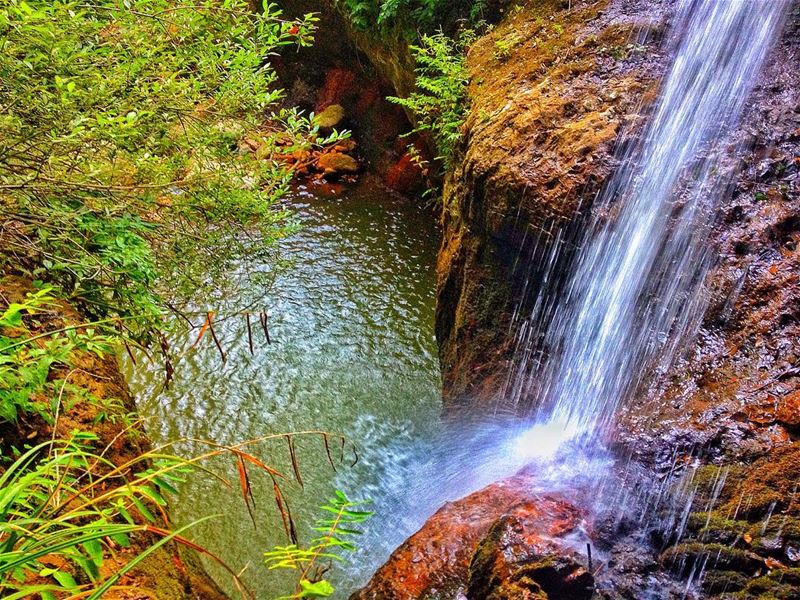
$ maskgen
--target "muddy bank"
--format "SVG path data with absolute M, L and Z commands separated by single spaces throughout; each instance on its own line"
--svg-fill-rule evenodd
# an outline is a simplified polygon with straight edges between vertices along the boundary
M 50 379 L 64 379 L 69 385 L 65 385 L 59 398 L 60 409 L 53 425 L 29 415 L 21 415 L 18 425 L 4 424 L 0 430 L 0 444 L 6 457 L 10 447 L 45 442 L 52 438 L 69 439 L 75 431 L 91 433 L 97 435 L 96 448 L 108 448 L 103 456 L 116 466 L 125 465 L 150 448 L 146 431 L 136 415 L 136 408 L 120 370 L 116 355 L 108 354 L 101 357 L 94 353 L 74 351 L 69 358 L 69 366 L 57 363 L 50 369 Z M 197 556 L 171 542 L 154 551 L 133 569 L 122 576 L 118 583 L 119 589 L 110 590 L 104 597 L 118 599 L 178 600 L 200 598 L 212 600 L 222 600 L 226 598 L 203 570 Z M 29 320 L 32 331 L 41 333 L 75 325 L 85 320 L 66 302 L 59 302 Z M 108 575 L 119 570 L 159 538 L 136 537 L 131 538 L 131 546 L 105 556 L 103 569 Z M 30 281 L 19 277 L 7 276 L 0 279 L 0 312 L 10 303 L 24 301 L 26 293 L 34 291 Z M 92 402 L 82 398 L 86 394 L 93 396 Z M 170 525 L 161 518 L 159 526 Z

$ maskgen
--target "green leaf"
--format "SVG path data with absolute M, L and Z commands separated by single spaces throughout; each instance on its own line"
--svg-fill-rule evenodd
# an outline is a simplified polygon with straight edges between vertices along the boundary
M 299 583 L 301 590 L 297 597 L 304 598 L 326 598 L 331 596 L 335 590 L 333 586 L 326 580 L 321 580 L 316 582 L 312 582 L 302 578 Z
M 53 578 L 62 586 L 68 590 L 75 590 L 78 586 L 72 575 L 63 571 L 56 571 L 52 573 Z
M 98 568 L 102 566 L 104 558 L 102 544 L 96 540 L 91 540 L 84 543 L 83 547 L 92 561 Z

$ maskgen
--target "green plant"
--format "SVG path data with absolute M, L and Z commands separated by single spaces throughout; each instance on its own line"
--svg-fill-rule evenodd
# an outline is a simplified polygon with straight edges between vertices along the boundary
M 365 30 L 376 24 L 384 28 L 392 24 L 416 22 L 423 25 L 430 24 L 439 11 L 447 3 L 442 0 L 337 0 L 337 6 L 348 18 L 353 26 L 359 30 Z
M 311 541 L 308 548 L 301 548 L 296 545 L 278 546 L 265 553 L 265 561 L 270 569 L 290 569 L 298 572 L 297 586 L 293 594 L 282 598 L 322 598 L 331 596 L 335 591 L 333 585 L 323 576 L 329 567 L 322 562 L 342 561 L 341 551 L 352 552 L 357 548 L 351 540 L 362 532 L 354 528 L 369 519 L 375 513 L 359 509 L 367 502 L 349 500 L 343 492 L 337 490 L 334 497 L 321 507 L 329 516 L 318 520 L 313 529 L 321 535 Z
M 90 326 L 81 329 L 67 328 L 45 336 L 35 336 L 25 321 L 35 319 L 56 306 L 52 288 L 46 287 L 28 295 L 22 303 L 11 303 L 0 316 L 0 422 L 15 422 L 20 412 L 35 414 L 52 424 L 58 403 L 68 397 L 74 401 L 79 397 L 92 402 L 98 401 L 85 391 L 70 385 L 66 378 L 53 377 L 53 367 L 57 365 L 70 366 L 76 352 L 89 352 L 101 357 L 113 350 L 113 338 L 100 332 Z
M 469 14 L 469 18 L 470 22 L 476 24 L 482 21 L 485 21 L 486 16 L 485 12 L 487 7 L 487 0 L 475 0 L 472 4 Z
M 512 50 L 521 43 L 522 38 L 517 32 L 510 32 L 501 38 L 495 41 L 494 46 L 495 48 L 493 56 L 499 60 L 506 60 L 510 55 Z
M 71 440 L 52 440 L 25 450 L 0 476 L 0 596 L 7 600 L 27 598 L 39 593 L 45 600 L 64 596 L 97 599 L 116 585 L 122 577 L 168 541 L 172 541 L 204 554 L 220 564 L 234 579 L 245 596 L 251 597 L 234 572 L 223 560 L 185 537 L 183 533 L 195 524 L 214 516 L 208 516 L 189 525 L 171 531 L 165 524 L 163 513 L 168 497 L 190 472 L 202 472 L 229 486 L 228 481 L 201 465 L 216 457 L 229 456 L 236 460 L 241 494 L 249 509 L 253 505 L 248 464 L 263 472 L 273 479 L 278 509 L 284 517 L 287 504 L 278 484 L 285 476 L 244 449 L 258 442 L 286 439 L 293 455 L 292 441 L 296 435 L 323 436 L 327 448 L 328 433 L 315 431 L 285 435 L 272 435 L 233 446 L 224 446 L 207 442 L 210 450 L 191 458 L 182 458 L 169 452 L 169 447 L 154 449 L 116 464 L 106 456 L 107 448 L 97 452 L 92 447 L 98 440 L 93 434 L 76 432 Z M 330 529 L 327 547 L 338 545 L 344 535 L 343 524 L 358 522 L 351 503 L 332 503 L 331 508 L 343 511 L 334 518 L 339 525 Z M 120 549 L 131 547 L 132 558 L 110 572 L 101 568 L 105 560 Z M 286 530 L 294 530 L 293 523 Z
M 78 594 L 88 598 L 98 598 L 126 573 L 159 547 L 171 539 L 180 539 L 180 531 L 168 532 L 157 526 L 151 507 L 165 505 L 163 494 L 180 481 L 186 464 L 182 459 L 151 453 L 140 456 L 121 467 L 115 466 L 102 455 L 92 452 L 88 444 L 96 440 L 89 434 L 79 434 L 70 441 L 58 440 L 41 444 L 26 451 L 0 476 L 0 593 L 9 600 L 40 594 L 43 599 L 54 599 L 58 593 Z M 133 534 L 156 534 L 159 539 L 110 576 L 100 574 L 106 555 L 118 548 L 130 547 Z M 144 470 L 134 474 L 136 468 Z
M 455 3 L 449 0 L 336 0 L 336 6 L 348 19 L 355 29 L 365 31 L 377 25 L 380 31 L 395 28 L 414 36 L 418 29 L 429 30 L 437 23 L 456 20 L 468 17 L 471 23 L 476 23 L 482 18 L 486 5 L 486 0 L 473 0 L 463 3 Z
M 469 75 L 466 65 L 465 49 L 474 39 L 474 31 L 466 30 L 455 40 L 440 32 L 432 35 L 422 35 L 419 45 L 411 47 L 416 61 L 416 84 L 417 90 L 406 98 L 389 97 L 389 100 L 402 106 L 415 114 L 418 123 L 413 132 L 426 132 L 431 134 L 437 146 L 438 157 L 448 168 L 456 145 L 461 140 L 461 129 L 468 109 L 466 88 L 469 81 Z
M 293 229 L 289 214 L 278 205 L 292 175 L 281 163 L 239 151 L 239 142 L 252 132 L 261 130 L 268 111 L 282 96 L 268 57 L 285 45 L 309 45 L 317 18 L 312 15 L 288 21 L 272 3 L 255 12 L 246 0 L 99 0 L 88 5 L 80 0 L 9 0 L 0 7 L 0 210 L 4 237 L 0 268 L 48 281 L 92 320 L 114 315 L 123 318 L 126 335 L 145 341 L 162 326 L 164 308 L 179 304 L 191 295 L 215 299 L 224 296 L 235 261 L 241 272 L 266 272 L 254 267 L 275 255 L 270 244 Z M 273 126 L 271 136 L 292 135 Z
M 286 133 L 284 140 L 289 142 L 281 146 L 280 153 L 289 154 L 297 150 L 318 150 L 350 138 L 350 131 L 338 131 L 334 129 L 327 135 L 320 135 L 320 126 L 314 121 L 314 112 L 306 116 L 302 111 L 294 108 L 280 110 L 272 116 L 272 120 L 280 125 Z

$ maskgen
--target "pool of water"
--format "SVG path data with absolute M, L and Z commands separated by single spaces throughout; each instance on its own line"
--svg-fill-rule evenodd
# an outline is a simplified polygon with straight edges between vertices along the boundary
M 430 509 L 417 505 L 405 484 L 419 468 L 420 449 L 439 429 L 440 383 L 433 328 L 436 253 L 438 236 L 432 215 L 418 203 L 395 198 L 378 189 L 363 186 L 334 197 L 319 197 L 301 188 L 289 203 L 298 216 L 302 229 L 282 243 L 282 253 L 293 263 L 268 290 L 243 289 L 241 298 L 231 298 L 230 307 L 242 305 L 242 297 L 259 299 L 255 309 L 268 311 L 271 343 L 267 345 L 255 315 L 253 319 L 254 354 L 250 354 L 245 317 L 220 318 L 215 328 L 228 359 L 224 363 L 208 334 L 196 348 L 189 349 L 197 331 L 173 342 L 186 350 L 169 388 L 163 389 L 163 371 L 144 361 L 126 365 L 130 383 L 155 444 L 192 437 L 227 444 L 275 433 L 320 429 L 343 434 L 358 447 L 358 462 L 352 467 L 352 452 L 332 471 L 319 436 L 296 441 L 303 486 L 289 480 L 283 485 L 303 543 L 312 537 L 308 525 L 320 514 L 318 507 L 337 488 L 354 498 L 372 498 L 376 512 L 349 566 L 331 573 L 341 599 L 363 582 L 388 553 L 423 521 Z M 263 564 L 263 551 L 287 541 L 273 498 L 272 481 L 253 472 L 255 526 L 241 500 L 235 461 L 226 458 L 213 466 L 233 483 L 232 490 L 204 474 L 191 475 L 172 502 L 172 518 L 179 526 L 211 513 L 224 515 L 194 528 L 193 538 L 237 569 L 244 568 L 243 579 L 259 598 L 273 598 L 292 591 L 290 574 L 267 570 Z M 260 444 L 252 452 L 288 474 L 292 472 L 285 441 Z M 229 578 L 210 561 L 209 571 L 227 591 L 233 592 Z M 180 448 L 186 452 L 200 452 L 202 444 L 184 441 Z

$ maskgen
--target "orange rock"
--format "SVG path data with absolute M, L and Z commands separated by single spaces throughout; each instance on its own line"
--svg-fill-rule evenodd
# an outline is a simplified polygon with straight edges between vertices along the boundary
M 777 422 L 790 427 L 800 427 L 800 389 L 786 396 L 779 402 L 775 417 Z
M 357 172 L 359 168 L 358 162 L 352 156 L 338 152 L 329 152 L 318 157 L 316 164 L 318 169 L 325 174 L 330 174 L 353 173 Z
M 302 149 L 298 149 L 291 153 L 291 157 L 296 161 L 302 161 L 306 160 L 311 156 L 311 152 L 307 150 Z
M 317 114 L 332 104 L 343 104 L 349 96 L 355 95 L 358 91 L 355 86 L 356 80 L 356 75 L 354 71 L 344 68 L 336 67 L 331 69 L 326 73 L 325 80 L 317 95 L 317 99 L 315 109 Z
M 410 153 L 406 151 L 396 163 L 389 168 L 384 178 L 385 185 L 390 188 L 401 193 L 407 194 L 416 191 L 424 186 L 425 182 L 423 172 L 419 165 L 414 161 Z
M 352 596 L 350 600 L 415 600 L 430 597 L 435 591 L 470 588 L 476 595 L 468 596 L 477 600 L 484 595 L 484 575 L 502 583 L 502 576 L 535 563 L 537 557 L 557 555 L 564 566 L 557 576 L 566 579 L 573 577 L 585 587 L 585 578 L 571 553 L 559 544 L 558 540 L 576 531 L 584 515 L 576 508 L 558 497 L 531 495 L 532 477 L 524 473 L 492 484 L 460 500 L 446 504 L 429 519 L 420 530 L 399 547 L 375 574 L 367 586 Z M 510 539 L 505 533 L 507 528 L 512 529 L 514 553 L 502 546 Z M 485 573 L 476 571 L 470 576 L 471 566 Z M 480 560 L 475 552 L 481 546 Z M 584 597 L 576 594 L 575 600 Z M 525 572 L 535 579 L 535 574 Z

